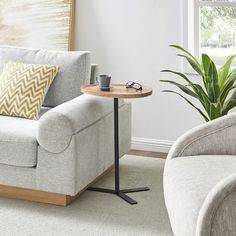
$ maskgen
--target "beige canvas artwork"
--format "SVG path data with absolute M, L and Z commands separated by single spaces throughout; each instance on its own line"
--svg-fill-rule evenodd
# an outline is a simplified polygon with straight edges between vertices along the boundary
M 71 49 L 71 38 L 73 18 L 73 14 L 74 0 L 0 0 L 0 45 L 7 45 L 23 47 L 42 48 L 56 50 L 67 50 Z

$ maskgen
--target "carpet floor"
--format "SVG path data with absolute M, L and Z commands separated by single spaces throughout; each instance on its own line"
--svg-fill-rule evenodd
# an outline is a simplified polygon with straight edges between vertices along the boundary
M 8 199 L 0 199 L 0 236 L 60 236 L 142 236 L 173 236 L 169 222 L 163 198 L 162 179 L 164 164 L 164 160 L 157 158 L 151 158 L 126 155 L 120 162 L 121 187 L 126 188 L 149 186 L 152 191 L 128 194 L 139 202 L 137 205 L 130 205 L 116 196 L 108 194 L 86 191 L 73 203 L 67 207 L 60 207 L 51 205 Z M 112 171 L 105 176 L 93 186 L 106 187 L 113 187 L 114 172 Z

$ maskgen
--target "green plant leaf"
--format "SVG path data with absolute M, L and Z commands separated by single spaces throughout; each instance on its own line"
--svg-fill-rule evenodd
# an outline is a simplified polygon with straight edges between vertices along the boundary
M 218 77 L 218 73 L 216 67 L 214 63 L 208 55 L 204 54 L 202 54 L 202 65 L 204 72 L 204 76 L 203 78 L 205 87 L 208 93 L 210 101 L 213 103 L 214 103 L 218 102 L 219 94 L 220 96 L 220 91 Z
M 209 71 L 211 60 L 209 56 L 205 54 L 202 54 L 202 67 L 204 71 L 203 81 L 206 89 L 209 95 L 209 90 L 210 86 L 209 81 Z
M 236 107 L 236 91 L 234 91 L 230 98 L 225 102 L 223 109 L 223 115 L 226 115 L 232 108 Z
M 193 87 L 192 88 L 198 96 L 199 98 L 204 97 L 206 98 L 203 100 L 209 101 L 210 103 L 210 101 L 207 95 L 204 90 L 200 85 L 196 84 L 195 84 L 189 80 L 185 74 L 175 71 L 171 70 L 163 70 L 160 72 L 167 72 L 172 73 L 178 75 L 186 80 L 186 82 L 190 83 L 187 86 Z
M 223 92 L 220 98 L 221 104 L 224 104 L 225 101 L 230 91 L 231 91 L 236 88 L 235 84 L 234 86 L 230 86 L 230 88 L 226 90 L 226 92 L 223 91 Z
M 196 58 L 190 53 L 182 47 L 178 45 L 170 45 L 170 47 L 175 48 L 185 53 L 186 54 L 195 61 L 196 65 L 197 63 L 199 67 L 200 65 L 200 64 Z
M 219 85 L 221 90 L 222 90 L 226 80 L 227 80 L 228 75 L 230 70 L 231 65 L 236 56 L 236 55 L 231 55 L 233 56 L 229 56 L 226 61 L 224 65 L 219 69 Z
M 213 120 L 222 116 L 221 112 L 222 110 L 221 104 L 219 103 L 211 103 L 210 106 L 210 112 L 209 116 L 211 120 Z
M 189 89 L 185 86 L 176 82 L 168 80 L 160 80 L 160 82 L 164 82 L 172 84 L 176 86 L 184 92 L 189 95 L 198 99 L 198 97 L 193 91 Z
M 192 83 L 187 77 L 185 74 L 171 70 L 163 70 L 160 72 L 167 72 L 175 74 L 181 77 L 186 80 L 189 84 L 186 86 L 190 86 L 198 96 L 198 98 L 201 103 L 209 115 L 210 111 L 210 100 L 203 88 L 200 85 Z
M 199 63 L 195 63 L 197 62 L 190 57 L 186 55 L 181 54 L 177 54 L 177 56 L 185 58 L 191 66 L 199 75 L 204 76 L 201 66 Z
M 218 73 L 215 65 L 213 61 L 210 62 L 210 63 L 208 75 L 209 75 L 208 80 L 209 78 L 209 97 L 211 102 L 213 103 L 217 103 L 219 99 L 220 94 L 220 90 L 218 82 Z
M 164 70 L 160 71 L 163 72 L 172 73 L 177 75 L 181 77 L 186 80 L 189 84 L 192 83 L 187 77 L 185 74 L 175 71 L 171 70 Z
M 162 92 L 174 93 L 175 94 L 179 95 L 181 97 L 188 103 L 193 107 L 203 116 L 204 120 L 208 122 L 209 120 L 209 118 L 197 107 L 190 101 L 185 97 L 179 93 L 174 91 L 168 90 L 163 90 Z
M 199 98 L 199 100 L 209 116 L 210 113 L 210 104 L 211 102 L 208 96 L 205 92 L 203 88 L 199 85 L 197 84 L 193 84 L 194 88 L 195 88 L 195 92 L 198 94 Z
M 164 70 L 161 72 L 169 72 L 179 76 L 183 78 L 187 83 L 186 85 L 178 83 L 174 81 L 166 80 L 162 80 L 162 82 L 170 83 L 176 86 L 181 89 L 184 93 L 193 97 L 199 100 L 201 104 L 204 109 L 204 111 L 197 107 L 189 100 L 186 97 L 179 93 L 171 90 L 165 90 L 164 92 L 174 93 L 180 96 L 200 113 L 204 118 L 207 121 L 215 119 L 228 113 L 229 110 L 236 106 L 236 68 L 230 72 L 232 63 L 236 56 L 236 55 L 229 56 L 222 67 L 218 71 L 215 64 L 211 58 L 206 54 L 202 54 L 200 61 L 196 58 L 190 53 L 182 47 L 178 45 L 169 45 L 172 47 L 177 49 L 181 51 L 181 53 L 176 55 L 183 58 L 184 57 L 191 66 L 202 78 L 204 84 L 204 88 L 200 83 L 193 83 L 192 80 L 183 73 L 177 71 L 169 70 Z M 229 97 L 230 92 L 233 92 L 231 96 Z
M 229 93 L 234 87 L 236 79 L 236 70 L 233 70 L 228 76 L 226 81 L 224 85 L 223 86 L 220 97 L 220 100 L 222 104 L 226 101 L 225 100 L 227 97 Z
M 206 54 L 202 54 L 202 66 L 204 70 L 205 74 L 208 74 L 209 69 L 211 61 L 212 61 L 210 57 Z

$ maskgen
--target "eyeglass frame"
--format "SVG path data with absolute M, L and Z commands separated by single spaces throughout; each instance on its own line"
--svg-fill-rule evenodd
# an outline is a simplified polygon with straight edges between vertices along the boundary
M 142 91 L 143 89 L 142 85 L 139 83 L 132 81 L 128 81 L 125 86 L 127 87 L 125 88 L 132 88 L 136 90 L 137 91 Z M 139 88 L 138 89 L 134 87 L 135 84 L 139 86 Z M 131 83 L 130 85 L 128 84 Z

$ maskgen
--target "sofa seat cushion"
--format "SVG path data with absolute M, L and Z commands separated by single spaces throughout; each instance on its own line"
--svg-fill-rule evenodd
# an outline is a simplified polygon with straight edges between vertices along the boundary
M 37 150 L 38 144 L 36 138 L 37 121 L 20 118 L 4 116 L 0 116 L 0 164 L 4 164 L 23 167 L 32 167 L 36 165 L 37 154 Z
M 236 172 L 236 156 L 210 156 L 198 156 L 180 157 L 168 160 L 166 162 L 164 174 L 164 190 L 166 206 L 167 207 L 172 228 L 175 236 L 195 236 L 198 215 L 205 199 L 210 191 L 218 182 Z

